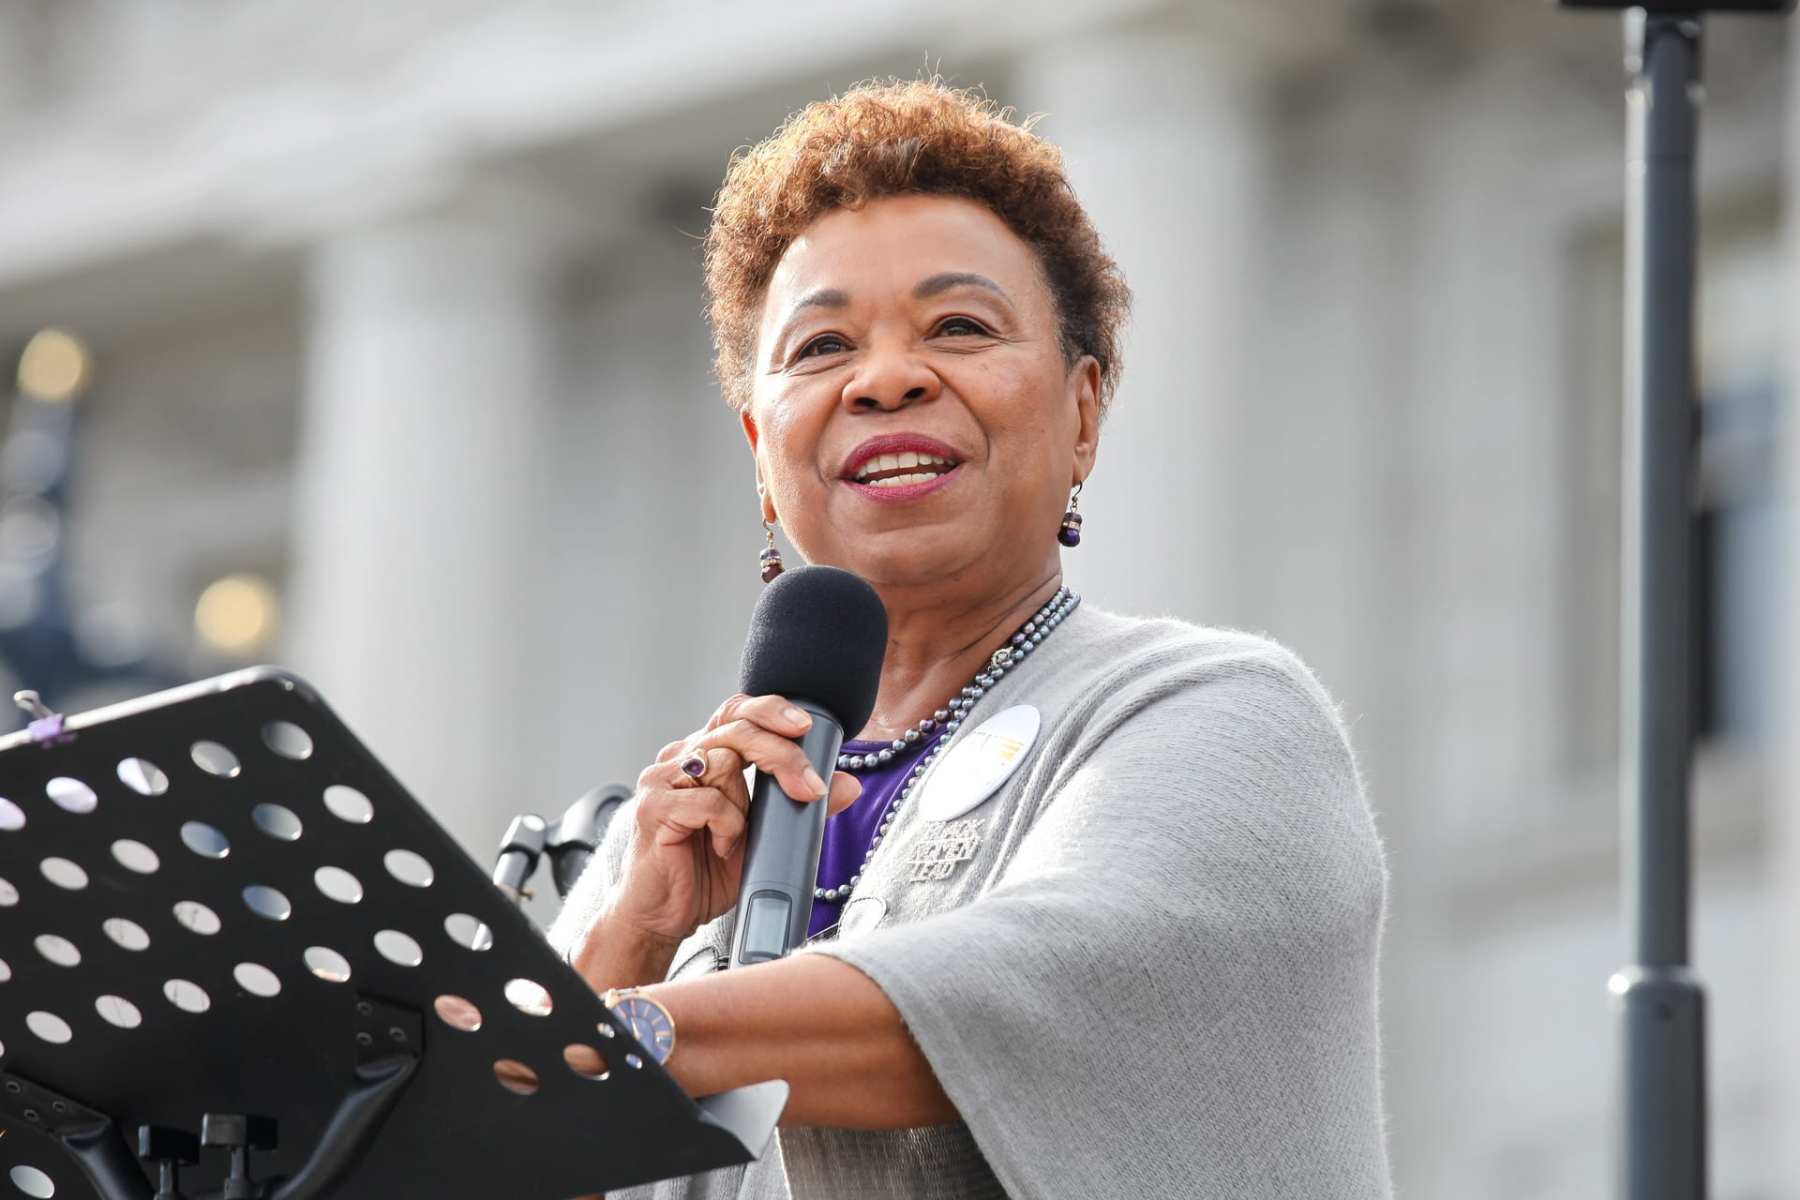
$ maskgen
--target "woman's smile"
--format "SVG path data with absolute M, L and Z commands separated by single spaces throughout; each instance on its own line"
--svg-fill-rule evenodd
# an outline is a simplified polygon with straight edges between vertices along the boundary
M 915 432 L 878 436 L 865 440 L 847 457 L 839 471 L 839 479 L 855 493 L 879 503 L 891 504 L 910 502 L 951 486 L 962 474 L 963 456 L 944 442 Z

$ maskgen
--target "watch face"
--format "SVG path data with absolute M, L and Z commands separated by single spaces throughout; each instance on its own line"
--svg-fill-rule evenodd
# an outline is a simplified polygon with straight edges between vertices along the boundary
M 672 1051 L 674 1040 L 674 1030 L 669 1016 L 659 1005 L 641 996 L 629 996 L 624 998 L 613 1008 L 613 1012 L 635 1038 L 661 1063 L 666 1061 Z

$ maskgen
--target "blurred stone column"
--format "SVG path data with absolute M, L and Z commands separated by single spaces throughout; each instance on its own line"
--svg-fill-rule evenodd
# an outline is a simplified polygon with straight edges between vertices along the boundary
M 1240 63 L 1224 61 L 1219 46 L 1184 32 L 1146 30 L 1081 38 L 1022 59 L 1007 96 L 1025 113 L 1046 113 L 1037 130 L 1063 149 L 1075 189 L 1136 294 L 1116 407 L 1105 422 L 1098 464 L 1080 499 L 1086 519 L 1082 547 L 1064 555 L 1070 583 L 1106 607 L 1137 613 L 1168 613 L 1203 622 L 1222 622 L 1232 606 L 1236 548 L 1233 543 L 1234 409 L 1254 401 L 1245 346 L 1251 281 L 1250 254 L 1259 241 L 1257 196 L 1263 175 L 1256 81 Z
M 1773 918 L 1769 927 L 1777 944 L 1769 948 L 1776 961 L 1777 994 L 1767 1011 L 1777 1016 L 1768 1032 L 1777 1056 L 1769 1075 L 1773 1092 L 1767 1128 L 1773 1132 L 1768 1144 L 1775 1158 L 1764 1177 L 1791 1181 L 1781 1197 L 1800 1197 L 1800 1140 L 1778 1131 L 1800 1129 L 1800 1026 L 1794 1019 L 1800 1011 L 1800 802 L 1800 739 L 1792 734 L 1800 725 L 1800 605 L 1796 604 L 1800 559 L 1800 339 L 1790 338 L 1779 424 L 1780 517 L 1783 530 L 1781 569 L 1768 585 L 1783 590 L 1775 611 L 1789 614 L 1782 626 L 1775 678 L 1776 703 L 1770 743 L 1774 774 L 1768 810 L 1772 834 L 1767 876 L 1772 889 Z M 1800 39 L 1790 39 L 1785 193 L 1786 275 L 1785 311 L 1792 312 L 1800 296 L 1800 49 Z
M 332 237 L 318 245 L 311 266 L 309 363 L 298 466 L 291 658 L 415 795 L 482 859 L 502 831 L 493 814 L 536 809 L 532 689 L 542 597 L 535 583 L 550 470 L 546 432 L 560 380 L 555 289 L 558 241 L 537 214 L 498 200 L 480 211 L 458 211 L 380 224 Z

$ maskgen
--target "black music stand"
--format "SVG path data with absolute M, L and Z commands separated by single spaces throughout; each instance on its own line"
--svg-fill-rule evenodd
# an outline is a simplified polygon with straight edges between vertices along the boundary
M 153 1168 L 137 1160 L 141 1127 L 150 1157 L 192 1158 L 197 1135 L 213 1147 L 179 1179 L 187 1196 L 557 1199 L 749 1162 L 766 1146 L 788 1090 L 778 1081 L 692 1102 L 471 860 L 301 679 L 275 668 L 255 668 L 67 719 L 48 717 L 0 742 L 0 1167 L 23 1194 L 150 1200 Z M 227 1160 L 248 1160 L 255 1186 Z

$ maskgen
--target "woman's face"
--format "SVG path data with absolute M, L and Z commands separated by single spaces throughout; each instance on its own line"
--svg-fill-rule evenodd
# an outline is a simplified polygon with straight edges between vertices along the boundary
M 1091 357 L 1068 366 L 1059 341 L 1056 309 L 1034 251 L 985 206 L 960 198 L 902 195 L 822 215 L 790 245 L 770 279 L 759 330 L 751 403 L 742 420 L 755 456 L 766 519 L 778 520 L 807 560 L 847 568 L 882 586 L 985 581 L 991 587 L 1028 586 L 1055 568 L 1057 531 L 1070 489 L 1091 471 L 1097 441 L 1099 369 Z

